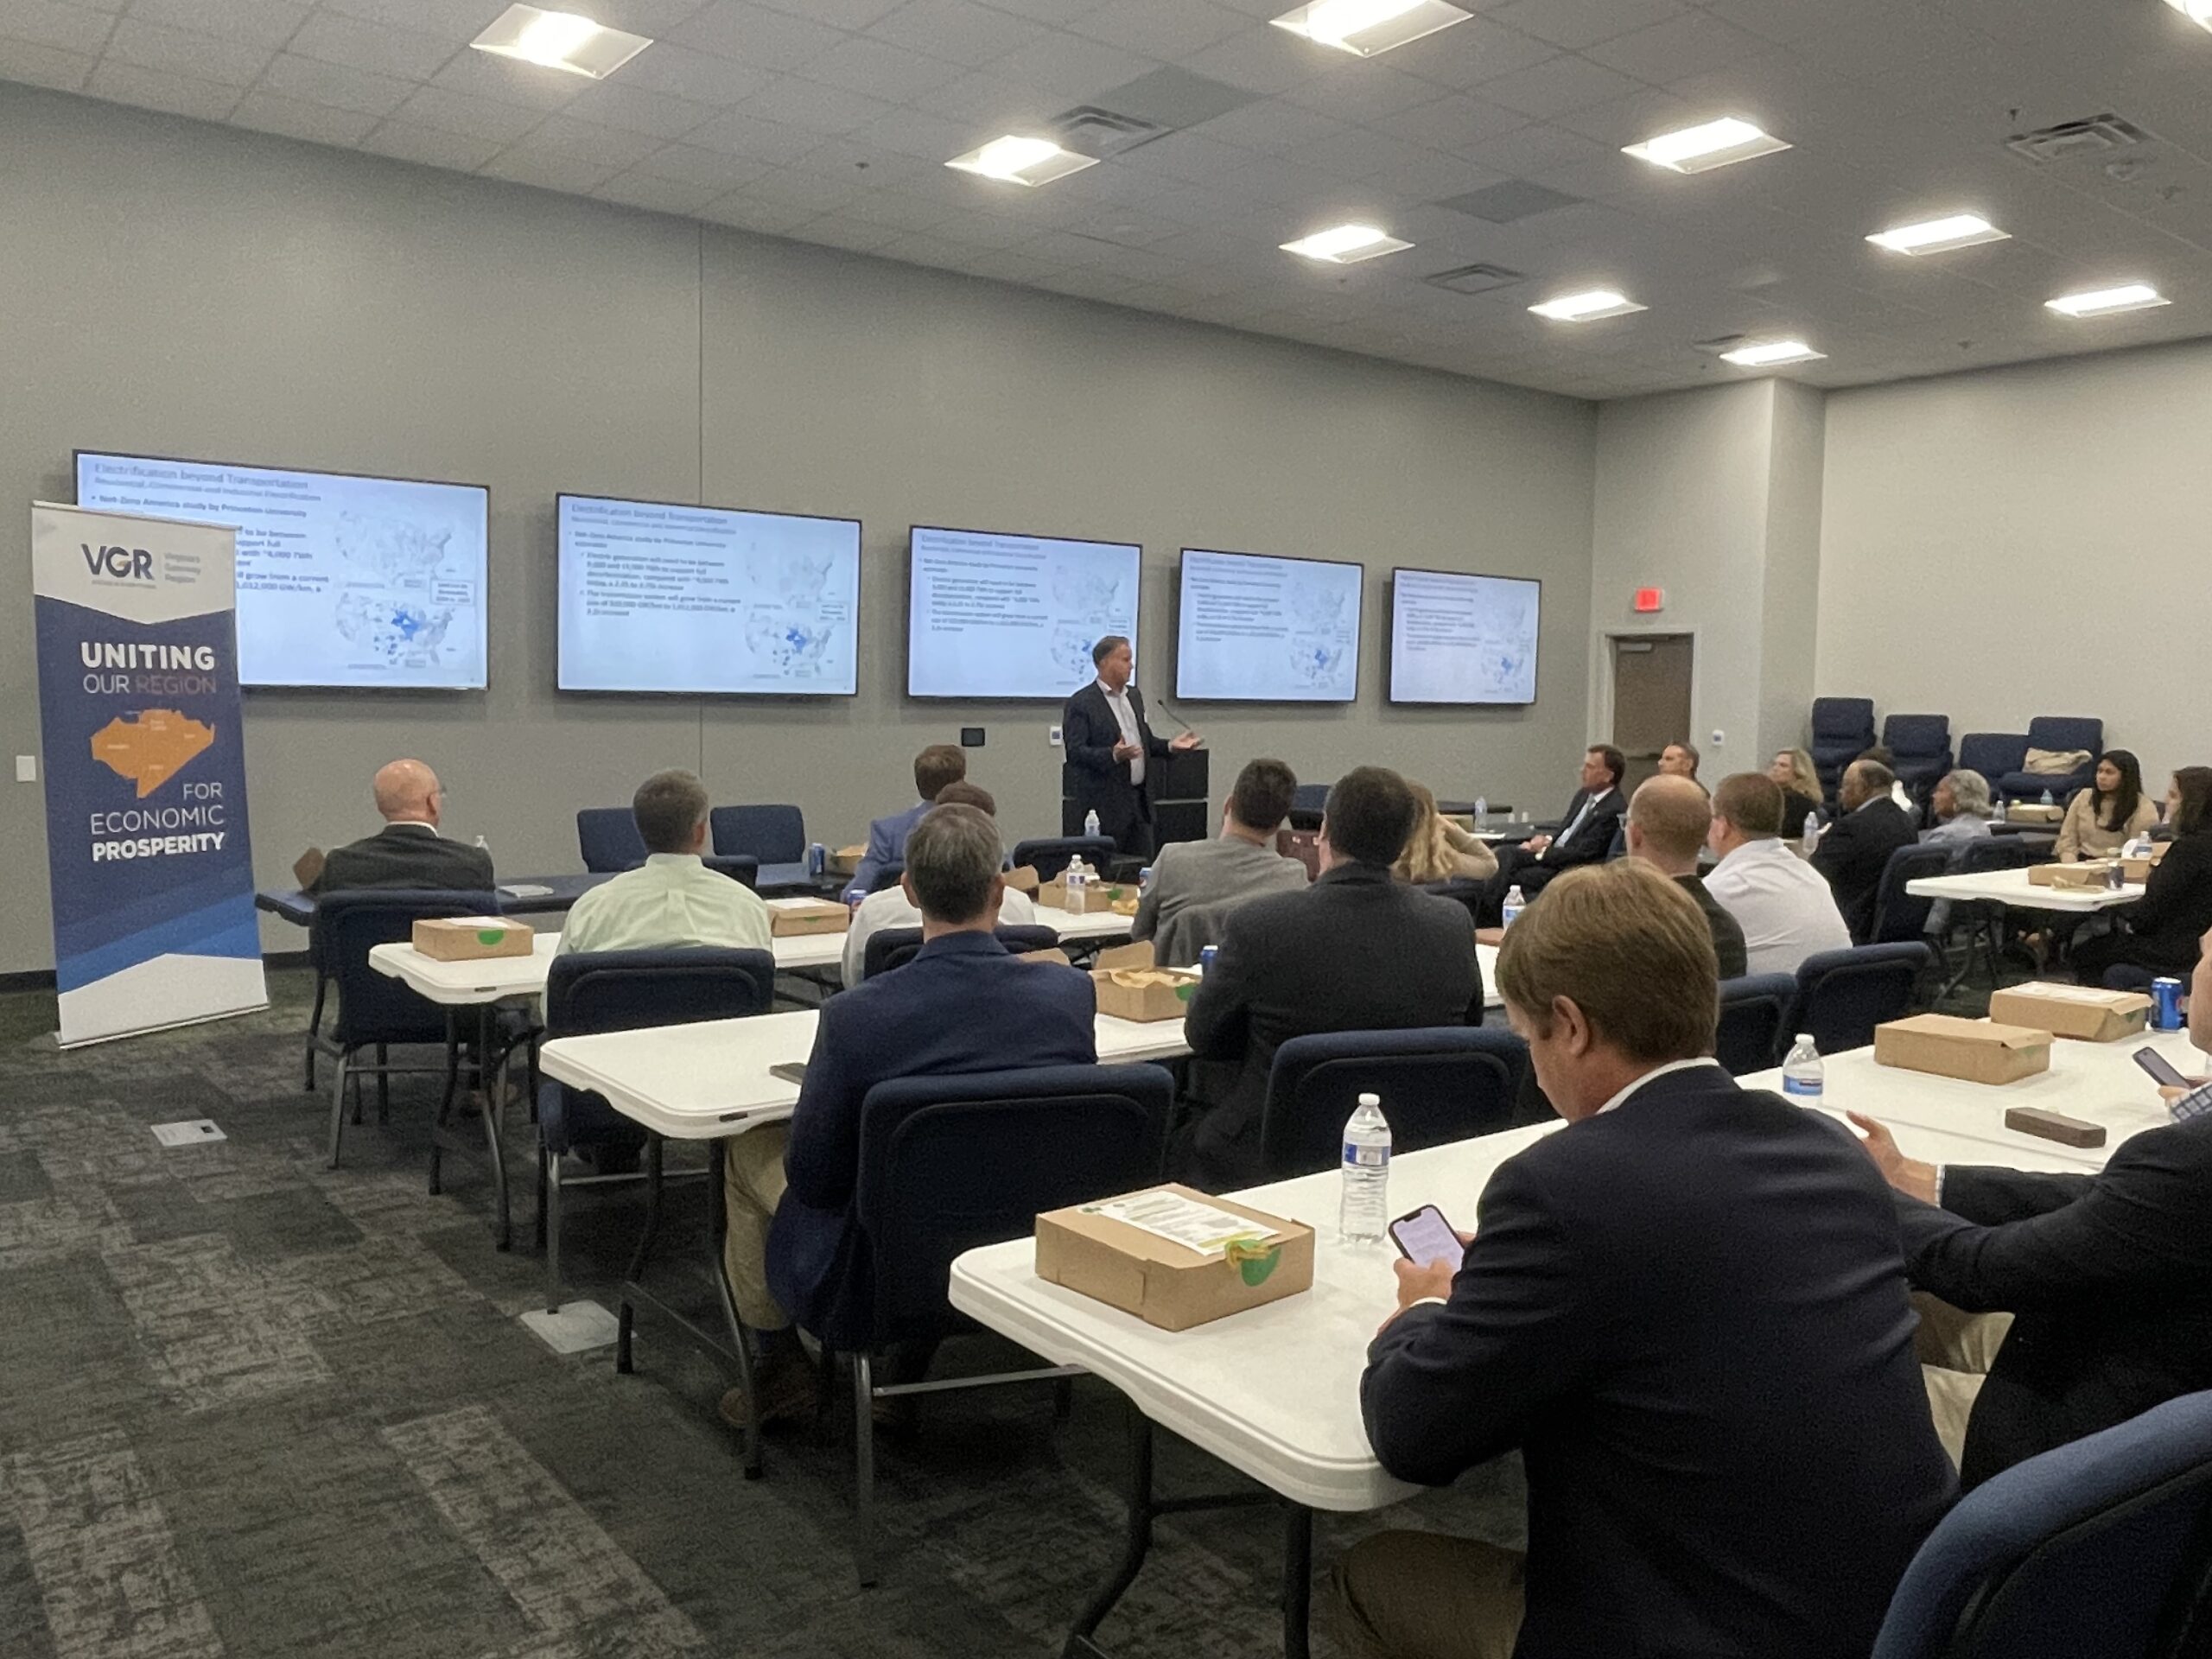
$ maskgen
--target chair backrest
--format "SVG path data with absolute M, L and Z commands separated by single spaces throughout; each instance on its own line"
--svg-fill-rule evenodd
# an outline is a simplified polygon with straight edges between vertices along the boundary
M 1829 1054 L 1870 1045 L 1875 1027 L 1910 1013 L 1916 983 L 1933 955 L 1923 943 L 1874 944 L 1815 954 L 1803 960 L 1796 973 L 1797 997 L 1792 1017 L 1792 1032 L 1811 1033 L 1821 1053 Z
M 1796 996 L 1796 982 L 1791 975 L 1768 973 L 1723 980 L 1719 985 L 1719 1014 L 1715 1034 L 1714 1056 L 1732 1075 L 1740 1076 L 1769 1069 L 1778 1063 L 1785 1028 Z
M 2170 1400 L 2126 1421 L 2005 1469 L 1966 1495 L 1925 1540 L 1895 1591 L 1872 1651 L 1872 1659 L 2156 1659 L 2202 1649 L 2212 1611 L 2203 1604 L 2212 1568 L 2212 1392 Z
M 2030 741 L 2024 734 L 1971 733 L 1962 735 L 1958 745 L 1957 766 L 1979 772 L 1994 787 L 2005 775 L 2022 769 Z
M 1393 1031 L 1332 1033 L 1290 1038 L 1277 1050 L 1270 1074 L 1261 1130 L 1262 1163 L 1268 1180 L 1334 1167 L 1341 1155 L 1343 1129 L 1362 1092 L 1376 1092 L 1391 1126 L 1394 1153 L 1444 1144 L 1516 1126 L 1516 1104 L 1528 1060 L 1526 1045 L 1510 1032 L 1493 1027 L 1444 1027 Z
M 1874 916 L 1869 944 L 1911 943 L 1922 938 L 1935 900 L 1910 896 L 1905 889 L 1910 881 L 1946 874 L 1951 866 L 1955 843 L 1912 843 L 1895 849 L 1889 857 L 1878 887 Z
M 310 929 L 315 957 L 323 972 L 334 981 L 339 993 L 338 1016 L 330 1031 L 333 1039 L 349 1047 L 359 1044 L 442 1041 L 446 1029 L 446 1014 L 397 980 L 375 971 L 368 963 L 369 951 L 377 944 L 410 941 L 415 920 L 429 918 L 498 914 L 501 902 L 493 892 L 393 888 L 337 890 L 319 895 Z
M 1050 881 L 1064 873 L 1076 856 L 1082 856 L 1092 870 L 1104 872 L 1116 856 L 1116 843 L 1109 837 L 1071 836 L 1030 838 L 1019 841 L 1013 849 L 1012 863 L 1016 868 L 1035 868 L 1040 880 Z
M 1809 733 L 1815 747 L 1824 744 L 1832 747 L 1857 741 L 1860 748 L 1872 746 L 1874 729 L 1874 703 L 1871 698 L 1821 697 L 1812 701 Z
M 2098 718 L 2045 716 L 2031 719 L 2027 737 L 2027 747 L 2063 752 L 2087 751 L 2093 759 L 2103 750 L 2102 721 Z
M 1948 869 L 1951 874 L 1977 874 L 2026 868 L 2030 861 L 2031 849 L 2020 836 L 2006 835 L 1973 838 L 1955 845 Z
M 749 855 L 732 855 L 708 854 L 703 856 L 702 862 L 706 867 L 740 882 L 744 887 L 758 891 L 760 860 Z
M 772 1004 L 775 969 L 772 953 L 762 950 L 711 947 L 670 947 L 556 955 L 549 966 L 545 997 L 545 1028 L 552 1037 L 609 1032 L 746 1016 L 767 1012 Z
M 862 979 L 870 978 L 906 965 L 918 955 L 923 945 L 923 929 L 918 926 L 882 929 L 869 936 L 862 955 Z M 1059 937 L 1052 928 L 1039 925 L 1007 925 L 994 929 L 994 937 L 1010 951 L 1020 953 L 1058 948 Z
M 719 855 L 748 855 L 762 864 L 804 862 L 806 855 L 805 833 L 802 810 L 794 804 L 755 804 L 716 807 L 709 815 L 713 850 Z
M 819 1337 L 840 1351 L 938 1337 L 961 1327 L 946 1299 L 950 1262 L 966 1249 L 1029 1235 L 1039 1212 L 1139 1189 L 1160 1179 L 1173 1086 L 1170 1073 L 1154 1065 L 1052 1067 L 970 1075 L 910 1077 L 876 1084 L 863 1100 L 854 1214 L 863 1243 L 857 1258 L 841 1263 L 844 1275 Z
M 636 868 L 643 864 L 648 854 L 630 807 L 581 808 L 575 815 L 580 850 L 587 872 L 613 873 Z
M 1331 785 L 1318 783 L 1307 783 L 1295 785 L 1288 821 L 1294 828 L 1311 830 L 1318 827 L 1325 812 L 1326 798 Z
M 1948 716 L 1938 715 L 1914 715 L 1893 714 L 1884 719 L 1881 745 L 1890 749 L 1897 761 L 1924 760 L 1949 755 Z

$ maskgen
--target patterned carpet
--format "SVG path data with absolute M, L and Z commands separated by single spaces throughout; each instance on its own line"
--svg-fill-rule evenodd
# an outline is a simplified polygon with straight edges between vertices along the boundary
M 0 995 L 0 1655 L 9 1659 L 545 1659 L 1052 1654 L 1119 1551 L 1122 1405 L 1103 1384 L 1080 1382 L 1071 1421 L 1055 1424 L 1048 1390 L 1000 1389 L 930 1398 L 917 1437 L 879 1445 L 879 1490 L 887 1548 L 880 1587 L 856 1589 L 847 1550 L 849 1452 L 830 1433 L 774 1439 L 765 1481 L 746 1484 L 715 1407 L 723 1382 L 707 1363 L 642 1326 L 635 1376 L 617 1375 L 610 1346 L 560 1357 L 521 1323 L 543 1276 L 529 1243 L 530 1154 L 512 1147 L 519 1248 L 493 1249 L 488 1178 L 478 1160 L 448 1156 L 444 1196 L 426 1192 L 429 1083 L 397 1080 L 390 1123 L 348 1129 L 345 1167 L 325 1168 L 323 1101 L 301 1091 L 305 974 L 276 972 L 269 1014 L 60 1054 L 50 1038 L 50 993 Z M 1275 1651 L 1279 1528 L 1266 1512 L 1228 1512 L 1165 1521 L 1147 1572 L 1102 1633 L 1117 1653 L 1232 1659 Z M 1398 1512 L 1319 1525 L 1318 1560 L 1385 1521 L 1446 1528 L 1516 1542 L 1522 1496 L 1511 1460 Z M 635 1190 L 574 1196 L 565 1256 L 572 1292 L 606 1302 L 636 1230 Z M 1220 1490 L 1227 1472 L 1186 1446 L 1162 1439 L 1162 1491 Z M 1007 1364 L 1013 1351 L 983 1338 L 947 1345 L 940 1373 Z M 226 1141 L 163 1150 L 149 1124 L 210 1116 Z

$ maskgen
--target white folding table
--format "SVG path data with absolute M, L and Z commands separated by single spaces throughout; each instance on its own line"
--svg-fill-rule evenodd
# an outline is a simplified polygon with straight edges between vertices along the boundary
M 1964 902 L 1996 903 L 2011 908 L 2075 913 L 2089 913 L 2139 901 L 2145 893 L 2143 883 L 2130 884 L 2116 890 L 2101 887 L 2062 888 L 2033 884 L 2024 868 L 1914 879 L 1906 884 L 1909 896 Z

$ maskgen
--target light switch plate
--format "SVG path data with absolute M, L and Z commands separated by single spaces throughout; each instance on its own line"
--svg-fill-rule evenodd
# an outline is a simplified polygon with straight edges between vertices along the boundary
M 1048 726 L 1047 734 L 1049 746 L 1060 748 L 1063 745 L 1063 731 L 1061 727 L 1058 725 Z
M 35 754 L 18 754 L 15 760 L 16 780 L 20 783 L 35 783 L 37 779 L 37 760 Z
M 1723 730 L 1716 728 L 1711 732 L 1710 740 L 1712 747 L 1717 748 L 1724 746 L 1725 741 L 1725 734 Z

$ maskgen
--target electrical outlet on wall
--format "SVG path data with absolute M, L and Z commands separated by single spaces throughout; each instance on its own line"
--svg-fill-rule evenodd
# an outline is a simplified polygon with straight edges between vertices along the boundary
M 1724 746 L 1725 741 L 1725 734 L 1723 730 L 1715 728 L 1710 734 L 1710 745 L 1716 749 Z
M 1063 746 L 1063 732 L 1060 725 L 1052 725 L 1047 728 L 1047 740 L 1049 745 L 1057 748 Z
M 35 754 L 20 754 L 16 757 L 15 766 L 16 780 L 20 783 L 35 783 L 37 779 L 37 761 Z

